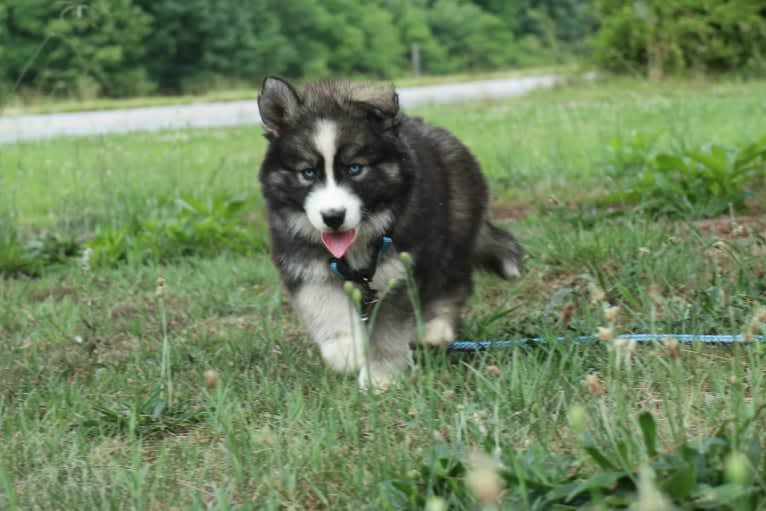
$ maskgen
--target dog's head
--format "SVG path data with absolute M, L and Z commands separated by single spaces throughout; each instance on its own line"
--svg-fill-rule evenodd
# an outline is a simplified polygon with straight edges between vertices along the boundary
M 287 82 L 276 77 L 266 77 L 258 100 L 259 108 L 269 146 L 261 170 L 262 191 L 273 211 L 279 214 L 292 234 L 321 243 L 336 257 L 344 256 L 356 239 L 378 237 L 389 228 L 394 214 L 391 206 L 404 192 L 410 180 L 405 162 L 405 151 L 397 135 L 399 120 L 398 96 L 391 87 L 357 85 L 345 82 L 321 82 L 308 86 L 300 92 Z

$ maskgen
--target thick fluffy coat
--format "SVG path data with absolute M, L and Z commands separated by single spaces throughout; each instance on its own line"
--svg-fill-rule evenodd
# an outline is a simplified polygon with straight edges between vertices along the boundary
M 273 258 L 295 307 L 327 362 L 334 370 L 359 370 L 359 384 L 386 385 L 407 363 L 410 345 L 419 338 L 414 312 L 404 285 L 397 285 L 382 301 L 367 344 L 366 326 L 344 292 L 343 281 L 330 267 L 330 260 L 341 261 L 352 273 L 371 271 L 369 287 L 382 292 L 392 279 L 401 279 L 405 271 L 398 252 L 408 251 L 413 261 L 414 274 L 424 319 L 423 340 L 430 344 L 445 344 L 454 339 L 460 309 L 472 290 L 472 271 L 481 266 L 507 278 L 519 273 L 521 250 L 510 234 L 490 224 L 487 218 L 488 190 L 478 164 L 467 148 L 449 133 L 399 112 L 397 95 L 391 87 L 358 85 L 345 82 L 319 82 L 298 91 L 280 78 L 267 77 L 258 103 L 269 143 L 259 176 L 267 206 Z M 380 256 L 380 240 L 386 234 L 395 245 Z

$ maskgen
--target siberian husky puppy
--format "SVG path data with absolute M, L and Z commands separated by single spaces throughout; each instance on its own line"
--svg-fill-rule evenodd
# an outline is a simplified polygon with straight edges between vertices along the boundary
M 431 345 L 445 345 L 455 338 L 460 310 L 472 290 L 472 271 L 486 268 L 506 279 L 519 274 L 522 250 L 511 234 L 488 221 L 488 190 L 478 163 L 466 147 L 448 132 L 401 113 L 394 88 L 335 81 L 318 82 L 299 90 L 280 78 L 266 77 L 258 101 L 268 146 L 260 171 L 261 190 L 266 201 L 273 259 L 295 308 L 328 365 L 337 371 L 355 371 L 360 385 L 385 386 L 407 365 L 411 344 L 418 340 Z M 422 337 L 418 333 L 414 311 L 406 285 L 392 286 L 392 278 L 401 280 L 406 270 L 399 253 L 407 251 L 422 312 Z M 363 311 L 353 306 L 343 282 L 350 281 L 362 291 Z M 374 326 L 367 332 L 366 314 L 385 289 L 385 298 L 377 306 Z

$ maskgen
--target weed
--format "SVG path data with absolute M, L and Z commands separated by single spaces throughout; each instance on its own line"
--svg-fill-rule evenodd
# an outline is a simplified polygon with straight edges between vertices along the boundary
M 196 406 L 191 403 L 176 403 L 172 406 L 163 396 L 167 389 L 161 384 L 157 384 L 150 390 L 148 396 L 136 394 L 132 401 L 121 401 L 106 405 L 102 404 L 93 405 L 90 416 L 82 417 L 76 426 L 91 435 L 124 435 L 140 437 L 179 433 L 187 430 L 195 424 L 204 419 L 209 410 Z
M 5 220 L 0 220 L 3 223 L 0 226 L 0 275 L 5 276 L 11 276 L 24 274 L 29 275 L 38 275 L 41 270 L 41 261 L 35 259 L 25 247 L 14 224 Z
M 724 214 L 730 210 L 741 211 L 747 209 L 746 202 L 751 188 L 766 179 L 766 136 L 760 141 L 740 148 L 711 144 L 697 150 L 682 152 L 678 154 L 661 153 L 651 158 L 625 192 L 619 192 L 610 196 L 607 200 L 616 200 L 638 205 L 640 209 L 651 215 L 691 218 L 705 218 Z
M 125 261 L 136 263 L 153 262 L 164 262 L 193 255 L 212 255 L 226 251 L 237 253 L 265 252 L 266 243 L 262 231 L 245 229 L 241 225 L 240 215 L 249 201 L 244 198 L 230 198 L 219 196 L 200 201 L 189 197 L 176 199 L 167 205 L 160 202 L 161 206 L 143 217 L 137 217 L 127 226 L 99 228 L 95 237 L 86 244 L 93 251 L 92 262 L 96 265 L 115 265 Z
M 202 201 L 187 197 L 168 201 L 159 201 L 160 206 L 141 216 L 137 216 L 127 225 L 113 226 L 106 224 L 98 227 L 95 235 L 83 244 L 68 236 L 51 232 L 27 242 L 23 241 L 14 223 L 9 220 L 4 221 L 5 225 L 0 231 L 0 272 L 9 275 L 23 274 L 38 276 L 44 268 L 67 263 L 85 251 L 87 255 L 87 266 L 115 266 L 126 262 L 137 263 L 155 262 L 160 263 L 194 255 L 210 256 L 224 252 L 243 253 L 266 252 L 266 243 L 263 229 L 243 228 L 241 215 L 249 200 L 242 198 L 231 199 L 219 196 Z
M 614 179 L 633 177 L 646 167 L 651 160 L 659 137 L 658 133 L 645 133 L 638 131 L 634 131 L 626 137 L 618 136 L 611 139 L 606 143 L 607 157 L 607 162 L 604 167 L 606 175 Z
M 76 240 L 67 236 L 50 232 L 42 236 L 34 239 L 27 243 L 26 247 L 29 257 L 37 261 L 46 266 L 52 266 L 69 262 L 71 258 L 76 257 L 81 254 L 81 244 Z
M 24 240 L 19 232 L 15 220 L 11 216 L 0 217 L 0 276 L 10 277 L 20 275 L 39 276 L 46 267 L 54 266 L 66 263 L 69 259 L 78 255 L 80 251 L 80 246 L 76 241 L 70 238 L 50 232 L 29 241 Z
M 628 444 L 638 444 L 636 437 L 617 439 L 618 452 L 611 454 L 604 450 L 587 431 L 582 431 L 580 445 L 585 458 L 581 459 L 547 453 L 539 448 L 522 453 L 509 448 L 503 451 L 499 471 L 508 490 L 503 499 L 510 505 L 525 503 L 527 509 L 579 509 L 597 504 L 612 509 L 627 509 L 633 503 L 641 500 L 648 473 L 658 491 L 681 509 L 756 509 L 766 503 L 766 489 L 759 483 L 766 460 L 755 424 L 763 411 L 762 406 L 740 425 L 725 421 L 713 436 L 700 442 L 685 442 L 664 450 L 658 446 L 656 420 L 650 412 L 642 412 L 638 418 L 643 451 L 638 459 L 628 459 Z M 421 509 L 431 495 L 440 496 L 457 508 L 470 509 L 470 469 L 465 461 L 465 447 L 442 444 L 422 466 L 408 477 L 395 476 L 384 483 L 395 506 L 400 509 Z M 570 420 L 574 421 L 580 414 L 570 413 Z M 585 416 L 576 421 L 584 424 Z

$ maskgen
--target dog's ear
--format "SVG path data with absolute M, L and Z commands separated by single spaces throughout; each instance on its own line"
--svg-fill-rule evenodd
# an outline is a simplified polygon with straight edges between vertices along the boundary
M 398 125 L 398 120 L 399 106 L 398 95 L 391 86 L 357 86 L 352 90 L 351 99 L 354 104 L 365 111 L 371 117 L 383 122 L 384 129 L 388 129 Z
M 280 78 L 273 76 L 267 76 L 264 80 L 261 93 L 258 98 L 259 111 L 266 131 L 267 136 L 278 136 L 288 125 L 298 108 L 301 101 L 299 96 L 295 89 L 286 81 Z

